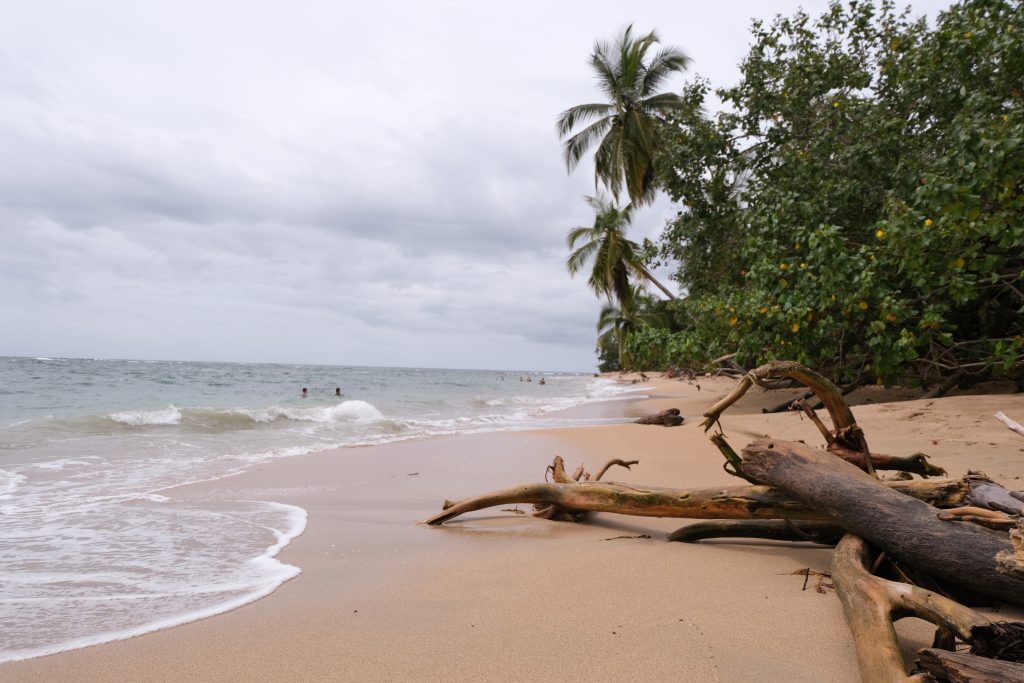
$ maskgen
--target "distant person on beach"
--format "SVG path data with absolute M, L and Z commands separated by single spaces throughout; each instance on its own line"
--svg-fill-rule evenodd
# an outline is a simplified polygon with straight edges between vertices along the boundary
M 302 397 L 305 398 L 308 396 L 308 389 L 305 387 L 303 387 L 302 392 Z
M 339 398 L 342 394 L 341 393 L 340 387 L 337 387 L 335 391 L 335 396 L 339 396 Z
M 541 385 L 545 385 L 546 383 L 545 378 L 543 377 L 541 377 L 539 381 L 540 386 Z

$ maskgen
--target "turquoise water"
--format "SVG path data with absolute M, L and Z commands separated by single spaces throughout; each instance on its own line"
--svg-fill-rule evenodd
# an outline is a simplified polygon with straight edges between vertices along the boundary
M 305 510 L 273 501 L 220 501 L 216 508 L 172 500 L 166 493 L 174 486 L 228 476 L 268 460 L 335 448 L 467 432 L 570 426 L 584 422 L 559 412 L 577 405 L 620 398 L 629 391 L 611 381 L 573 373 L 538 373 L 398 368 L 34 358 L 0 358 L 0 662 L 21 659 L 137 634 L 218 613 L 261 597 L 302 570 L 276 561 L 275 554 L 305 528 Z

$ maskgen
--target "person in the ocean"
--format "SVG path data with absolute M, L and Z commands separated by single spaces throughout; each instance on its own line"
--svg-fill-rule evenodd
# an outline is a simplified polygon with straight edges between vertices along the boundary
M 308 396 L 308 389 L 305 387 L 303 387 L 302 392 L 302 397 L 305 398 Z
M 340 387 L 337 387 L 335 391 L 335 396 L 339 396 L 343 395 L 341 393 Z
M 540 386 L 541 385 L 545 385 L 546 383 L 545 378 L 543 377 L 541 377 L 539 381 Z

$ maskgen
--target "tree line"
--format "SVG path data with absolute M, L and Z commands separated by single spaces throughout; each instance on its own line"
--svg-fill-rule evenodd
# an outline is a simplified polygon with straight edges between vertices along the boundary
M 727 354 L 745 368 L 775 359 L 792 359 L 823 370 L 836 380 L 921 384 L 1024 376 L 1024 153 L 1024 8 L 1018 0 L 965 0 L 940 13 L 932 25 L 889 2 L 835 2 L 816 19 L 803 12 L 752 23 L 752 42 L 734 86 L 714 88 L 705 78 L 691 78 L 678 93 L 658 92 L 669 78 L 686 70 L 690 60 L 676 47 L 660 47 L 656 33 L 638 34 L 629 26 L 611 41 L 597 41 L 590 59 L 605 102 L 570 107 L 557 121 L 569 170 L 593 149 L 596 194 L 586 199 L 595 216 L 593 225 L 570 230 L 568 269 L 573 274 L 589 269 L 588 285 L 606 301 L 599 320 L 598 350 L 601 369 L 705 368 Z M 658 240 L 638 243 L 627 237 L 633 211 L 649 202 L 662 191 L 675 203 Z M 678 296 L 651 275 L 654 267 L 669 267 Z

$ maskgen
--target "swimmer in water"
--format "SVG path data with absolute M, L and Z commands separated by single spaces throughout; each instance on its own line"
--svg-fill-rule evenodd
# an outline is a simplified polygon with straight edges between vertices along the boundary
M 302 392 L 302 397 L 305 398 L 308 396 L 308 389 L 305 387 L 303 387 Z
M 341 393 L 340 387 L 337 387 L 335 391 L 335 396 L 339 396 L 339 398 L 342 394 Z

